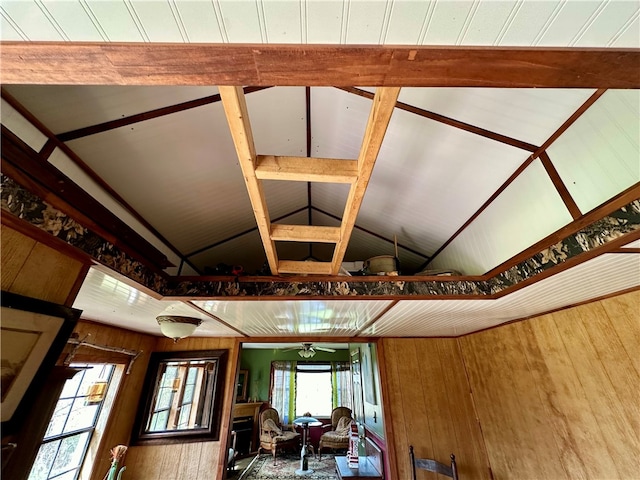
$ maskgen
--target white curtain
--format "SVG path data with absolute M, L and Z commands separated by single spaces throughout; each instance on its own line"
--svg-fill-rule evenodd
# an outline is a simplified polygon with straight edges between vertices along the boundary
M 278 411 L 282 424 L 288 424 L 295 419 L 295 400 L 296 368 L 297 362 L 293 361 L 273 361 L 271 371 L 272 379 L 271 383 L 272 387 L 270 394 L 270 400 L 272 407 Z
M 352 386 L 352 380 L 349 362 L 331 362 L 332 378 L 332 409 L 341 406 L 347 407 L 352 409 L 352 399 L 353 395 Z

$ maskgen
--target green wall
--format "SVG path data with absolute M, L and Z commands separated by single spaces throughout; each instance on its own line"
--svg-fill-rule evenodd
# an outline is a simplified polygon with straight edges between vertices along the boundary
M 267 401 L 269 387 L 271 362 L 275 360 L 290 361 L 303 361 L 296 351 L 290 351 L 286 352 L 278 349 L 249 349 L 243 348 L 241 354 L 240 368 L 249 371 L 248 397 L 257 401 Z M 346 349 L 342 350 L 338 350 L 334 353 L 317 351 L 311 362 L 326 361 L 349 361 L 349 350 Z

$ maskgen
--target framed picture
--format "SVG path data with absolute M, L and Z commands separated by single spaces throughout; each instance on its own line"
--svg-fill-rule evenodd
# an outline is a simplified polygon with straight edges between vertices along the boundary
M 366 402 L 373 405 L 377 405 L 375 379 L 372 349 L 376 347 L 369 343 L 362 345 L 361 354 L 361 379 L 363 386 L 364 394 L 364 398 Z
M 9 422 L 20 407 L 37 394 L 38 386 L 42 384 L 58 359 L 82 311 L 60 305 L 3 291 L 1 295 L 0 327 L 1 407 L 1 423 Z
M 239 372 L 237 385 L 236 402 L 246 402 L 247 400 L 248 373 L 249 374 L 248 370 L 240 370 Z

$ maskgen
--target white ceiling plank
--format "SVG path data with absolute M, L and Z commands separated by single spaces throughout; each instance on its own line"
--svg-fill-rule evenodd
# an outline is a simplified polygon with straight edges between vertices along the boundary
M 515 11 L 519 6 L 520 2 L 513 0 L 505 0 L 497 2 L 480 2 L 470 17 L 467 23 L 468 27 L 462 34 L 460 41 L 460 45 L 494 45 L 498 44 L 503 28 L 513 20 L 512 16 L 515 15 Z
M 142 87 L 102 86 L 32 86 L 8 85 L 3 87 L 12 95 L 20 99 L 21 104 L 41 121 L 48 129 L 57 134 L 118 119 L 185 102 L 217 94 L 217 87 L 174 87 L 164 86 Z
M 305 43 L 314 44 L 340 44 L 342 24 L 345 20 L 343 17 L 343 1 L 339 0 L 325 0 L 323 1 L 310 1 L 306 2 L 306 27 L 307 37 Z
M 388 1 L 362 0 L 353 0 L 349 2 L 348 22 L 346 36 L 346 43 L 353 44 L 379 44 L 380 42 L 386 10 L 388 7 Z
M 420 38 L 426 23 L 430 17 L 429 16 L 433 9 L 434 2 L 396 1 L 391 4 L 392 9 L 387 32 L 383 43 L 390 45 L 406 44 L 410 45 L 419 43 Z
M 101 33 L 83 7 L 80 2 L 58 1 L 53 2 L 43 2 L 44 7 L 48 10 L 49 13 L 71 41 L 85 41 L 100 42 L 109 40 L 106 36 Z
M 583 213 L 587 212 L 640 180 L 640 92 L 636 90 L 609 90 L 563 134 L 548 150 L 549 155 L 572 196 Z
M 404 87 L 401 92 L 399 101 L 432 112 L 519 140 L 540 146 L 593 94 L 595 90 L 577 89 L 526 89 L 470 88 L 420 88 Z
M 382 312 L 390 304 L 389 300 L 357 300 L 353 301 L 323 300 L 281 301 L 263 301 L 259 302 L 247 301 L 222 302 L 216 301 L 194 301 L 198 306 L 240 329 L 251 336 L 267 336 L 280 337 L 300 335 L 339 336 L 351 336 L 356 334 L 359 329 Z
M 431 300 L 401 301 L 386 313 L 376 322 L 362 333 L 366 335 L 385 337 L 408 337 L 457 336 L 492 327 L 513 320 L 525 318 L 586 301 L 590 299 L 613 294 L 617 292 L 640 286 L 640 254 L 605 254 L 571 269 L 562 272 L 497 300 Z
M 302 36 L 302 29 L 301 2 L 292 0 L 280 0 L 276 2 L 263 0 L 261 3 L 264 13 L 266 31 L 269 43 L 304 43 Z
M 146 35 L 151 42 L 185 42 L 186 40 L 183 36 L 179 27 L 175 16 L 168 2 L 169 1 L 154 1 L 150 2 L 146 0 L 129 0 L 143 28 Z
M 474 2 L 470 1 L 457 1 L 453 2 L 441 1 L 436 2 L 434 11 L 423 41 L 423 45 L 455 45 L 459 43 L 459 39 L 465 26 L 465 22 L 467 18 L 471 13 Z
M 456 269 L 464 274 L 471 275 L 483 274 L 512 257 L 543 238 L 571 222 L 572 218 L 539 160 L 536 160 L 512 183 L 457 237 L 430 263 L 430 268 Z
M 222 34 L 227 38 L 230 43 L 266 43 L 267 40 L 263 38 L 261 31 L 257 2 L 254 0 L 241 1 L 233 0 L 214 0 L 218 4 L 223 16 L 223 21 L 225 32 Z
M 527 157 L 526 152 L 488 139 L 446 126 L 403 111 L 396 111 L 392 120 L 357 221 L 358 225 L 389 238 L 396 234 L 402 238 L 401 243 L 422 252 L 432 253 L 458 229 L 490 197 Z
M 537 39 L 544 30 L 548 22 L 551 22 L 558 9 L 561 8 L 561 3 L 556 1 L 534 2 L 525 2 L 518 3 L 517 11 L 509 24 L 504 26 L 503 34 L 499 39 L 499 45 L 520 46 L 531 46 L 535 45 Z
M 618 31 L 611 40 L 611 42 L 608 46 L 616 48 L 640 48 L 640 11 L 626 24 L 620 27 Z
M 220 30 L 219 23 L 215 9 L 212 2 L 205 2 L 197 0 L 178 0 L 175 4 L 187 33 L 189 42 L 196 43 L 223 43 L 224 39 Z
M 5 100 L 1 98 L 0 119 L 2 124 L 37 152 L 46 144 L 47 138 L 39 129 L 34 126 L 17 111 Z
M 3 41 L 28 41 L 28 37 L 20 30 L 20 28 L 2 8 L 0 5 L 0 39 Z
M 535 46 L 574 46 L 574 44 L 579 38 L 579 34 L 584 26 L 603 4 L 603 2 L 589 0 L 578 2 L 563 2 L 561 7 L 553 20 L 547 27 L 539 38 Z
M 619 26 L 622 19 L 627 18 L 630 23 L 633 18 L 637 18 L 640 11 L 640 5 L 635 1 L 612 1 L 608 2 L 604 2 L 603 8 L 597 11 L 596 15 L 585 24 L 579 37 L 574 44 L 575 46 L 586 47 L 594 47 L 602 45 L 609 45 L 614 38 L 619 32 Z M 640 32 L 636 29 L 636 42 L 633 46 L 634 49 L 640 47 Z
M 174 272 L 180 264 L 180 258 L 166 245 L 160 240 L 143 225 L 127 210 L 122 205 L 116 201 L 98 185 L 74 162 L 64 153 L 60 149 L 56 148 L 50 156 L 48 160 L 54 166 L 121 220 L 122 220 L 130 227 L 156 248 L 167 256 L 167 258 L 174 266 L 167 273 Z
M 101 30 L 104 31 L 110 42 L 140 42 L 144 40 L 142 33 L 137 26 L 129 11 L 125 2 L 120 2 L 97 0 L 86 0 L 86 3 L 94 16 L 98 20 Z
M 30 41 L 59 41 L 66 40 L 60 30 L 52 23 L 43 10 L 34 0 L 8 0 L 2 2 L 1 8 L 14 24 L 16 24 L 27 37 Z M 2 40 L 8 40 L 3 36 Z
M 221 105 L 218 103 L 155 119 L 69 142 L 71 148 L 136 210 L 176 247 L 187 253 L 255 226 L 251 208 Z
M 181 315 L 199 318 L 204 321 L 196 330 L 193 336 L 238 336 L 238 333 L 216 320 L 183 302 L 158 300 L 95 268 L 91 268 L 74 302 L 73 307 L 82 310 L 81 319 L 90 320 L 131 330 L 154 335 L 162 335 L 155 317 L 161 315 Z

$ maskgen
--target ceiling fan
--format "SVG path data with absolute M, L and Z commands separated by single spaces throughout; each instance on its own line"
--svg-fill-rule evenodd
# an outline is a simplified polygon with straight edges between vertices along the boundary
M 283 350 L 286 351 L 299 350 L 298 353 L 302 358 L 309 358 L 313 357 L 316 353 L 316 351 L 322 351 L 331 353 L 335 353 L 337 351 L 334 349 L 323 347 L 317 347 L 319 346 L 314 347 L 312 343 L 302 343 L 300 347 L 294 347 Z

